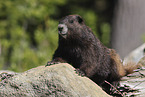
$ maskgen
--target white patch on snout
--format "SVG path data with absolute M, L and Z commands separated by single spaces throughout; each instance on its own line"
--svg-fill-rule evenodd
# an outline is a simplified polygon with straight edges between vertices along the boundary
M 60 24 L 59 23 L 58 28 L 63 28 L 62 31 L 58 31 L 60 35 L 66 35 L 68 30 L 67 26 L 64 24 Z

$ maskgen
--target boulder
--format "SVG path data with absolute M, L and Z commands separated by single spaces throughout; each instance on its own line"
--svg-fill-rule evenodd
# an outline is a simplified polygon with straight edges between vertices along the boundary
M 75 69 L 70 65 L 66 63 L 60 63 L 62 64 L 58 64 L 45 67 L 46 66 L 40 66 L 29 70 L 23 73 L 21 73 L 17 74 L 12 77 L 1 81 L 0 84 L 0 95 L 4 97 L 47 97 L 45 96 L 50 97 L 109 97 L 109 95 L 104 92 L 100 87 L 88 78 L 79 76 L 75 71 Z
M 123 63 L 125 64 L 126 63 L 133 62 L 138 63 L 140 59 L 144 57 L 145 55 L 145 43 L 143 44 L 128 54 L 124 59 Z

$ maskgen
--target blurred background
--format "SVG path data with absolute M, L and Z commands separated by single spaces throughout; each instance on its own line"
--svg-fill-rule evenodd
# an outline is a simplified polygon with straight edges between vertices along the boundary
M 122 59 L 130 52 L 145 42 L 145 8 L 144 3 L 145 5 L 145 0 L 0 0 L 0 69 L 5 69 L 12 70 L 18 72 L 22 72 L 37 66 L 44 65 L 49 61 L 50 61 L 54 52 L 57 47 L 58 43 L 58 38 L 57 27 L 59 19 L 67 15 L 73 14 L 77 14 L 82 16 L 88 26 L 92 29 L 94 33 L 100 40 L 104 45 L 110 48 L 114 48 L 120 55 Z

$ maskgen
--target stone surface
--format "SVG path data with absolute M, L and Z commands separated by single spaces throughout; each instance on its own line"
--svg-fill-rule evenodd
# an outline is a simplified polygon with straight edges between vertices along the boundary
M 145 97 L 145 70 L 143 66 L 143 69 L 132 74 L 130 74 L 127 76 L 123 77 L 121 82 L 121 86 L 127 85 L 128 86 L 132 89 L 137 90 L 137 91 L 127 93 L 126 97 L 127 96 L 131 97 L 129 96 L 134 95 L 136 97 Z
M 139 63 L 142 64 L 145 68 L 145 56 L 141 59 L 140 59 Z
M 47 67 L 43 66 L 40 66 L 36 68 L 31 69 L 23 73 L 15 75 L 12 77 L 1 81 L 0 84 L 0 95 L 4 97 L 46 97 L 46 96 L 49 97 L 108 97 L 109 95 L 104 92 L 99 86 L 86 77 L 82 77 L 75 73 L 75 69 L 71 66 L 70 65 L 65 63 L 61 63 L 61 64 L 52 65 Z
M 129 62 L 133 62 L 138 63 L 140 59 L 144 57 L 145 55 L 145 51 L 144 53 L 145 47 L 145 43 L 143 44 L 131 52 L 125 57 L 123 62 L 124 64 Z

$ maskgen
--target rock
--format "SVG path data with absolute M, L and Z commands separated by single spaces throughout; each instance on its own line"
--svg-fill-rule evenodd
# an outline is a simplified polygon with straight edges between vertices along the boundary
M 140 59 L 139 63 L 143 65 L 145 68 L 145 55 L 144 57 Z
M 145 43 L 143 44 L 139 47 L 134 50 L 125 57 L 123 62 L 124 64 L 129 62 L 133 62 L 138 63 L 141 58 L 145 56 Z
M 3 73 L 13 74 L 14 75 L 19 73 L 13 72 L 15 71 L 5 70 L 0 70 L 0 74 Z
M 129 86 L 130 88 L 135 90 L 137 91 L 127 93 L 126 96 L 127 97 L 135 97 L 133 96 L 138 97 L 145 97 L 145 69 L 143 69 L 141 70 L 136 72 L 132 74 L 130 74 L 122 78 L 122 81 L 120 83 L 122 87 L 125 85 Z
M 60 64 L 52 65 L 47 67 L 43 66 L 40 66 L 36 68 L 31 69 L 23 73 L 15 75 L 14 76 L 10 78 L 5 80 L 6 81 L 1 81 L 0 86 L 0 95 L 4 97 L 43 97 L 67 97 L 109 97 L 109 95 L 104 92 L 100 87 L 88 78 L 86 77 L 82 77 L 75 73 L 75 69 L 70 65 L 66 63 L 62 63 Z
M 126 76 L 124 76 L 120 82 L 120 84 L 122 87 L 127 86 L 128 86 L 132 89 L 136 91 L 128 92 L 127 91 L 126 96 L 129 97 L 135 97 L 133 96 L 137 97 L 135 96 L 140 97 L 144 97 L 145 95 L 145 91 L 144 93 L 145 89 L 145 43 L 139 47 L 131 52 L 129 55 L 124 58 L 123 64 L 129 63 L 130 62 L 134 62 L 141 65 L 141 67 L 135 70 L 134 69 L 135 73 L 130 74 Z
M 11 78 L 12 77 L 17 74 L 19 73 L 17 73 L 12 71 L 6 70 L 0 70 L 0 83 L 7 81 L 7 79 Z

